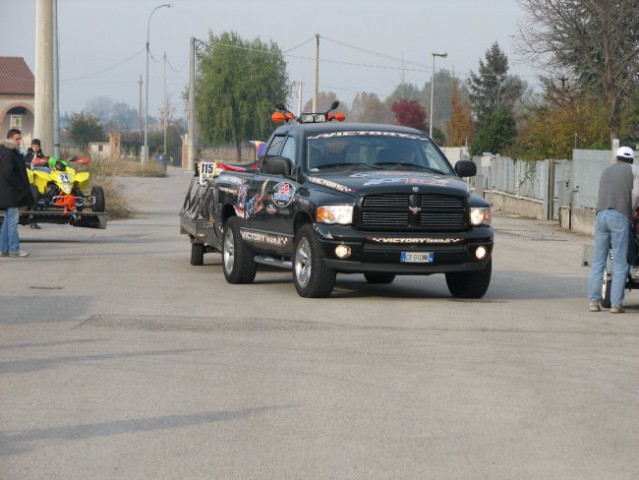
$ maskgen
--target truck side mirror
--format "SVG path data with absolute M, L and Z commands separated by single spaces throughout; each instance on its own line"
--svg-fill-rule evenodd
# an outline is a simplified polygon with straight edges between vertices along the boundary
M 274 175 L 280 175 L 287 176 L 291 174 L 292 170 L 292 163 L 290 159 L 285 157 L 277 156 L 273 156 L 269 157 L 265 157 L 263 163 L 263 172 Z
M 476 164 L 471 161 L 465 160 L 459 160 L 455 165 L 454 169 L 458 176 L 463 177 L 471 177 L 476 176 L 477 170 Z

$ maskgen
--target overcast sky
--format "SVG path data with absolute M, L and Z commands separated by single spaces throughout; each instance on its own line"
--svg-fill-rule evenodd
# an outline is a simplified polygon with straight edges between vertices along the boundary
M 160 8 L 153 15 L 150 26 L 150 48 L 157 61 L 150 60 L 149 113 L 157 117 L 163 96 L 162 57 L 167 56 L 166 78 L 167 90 L 179 116 L 185 115 L 181 94 L 188 82 L 189 37 L 207 40 L 210 32 L 236 31 L 245 40 L 274 41 L 285 52 L 290 80 L 303 79 L 305 103 L 311 96 L 315 49 L 314 34 L 321 34 L 319 90 L 335 92 L 340 99 L 350 103 L 355 93 L 363 91 L 377 93 L 383 100 L 404 79 L 421 87 L 430 80 L 432 68 L 432 52 L 448 52 L 448 58 L 436 58 L 436 69 L 446 69 L 465 79 L 471 71 L 477 72 L 479 61 L 496 40 L 509 58 L 511 73 L 519 75 L 531 84 L 536 84 L 534 70 L 515 55 L 513 38 L 517 32 L 517 24 L 523 21 L 524 13 L 514 0 L 290 0 L 174 0 L 173 8 Z M 60 112 L 79 111 L 86 107 L 87 101 L 104 95 L 116 102 L 124 102 L 137 109 L 139 105 L 139 79 L 145 77 L 147 21 L 154 8 L 164 2 L 156 0 L 57 0 L 60 49 Z M 36 0 L 0 0 L 0 56 L 22 56 L 35 74 L 35 30 Z

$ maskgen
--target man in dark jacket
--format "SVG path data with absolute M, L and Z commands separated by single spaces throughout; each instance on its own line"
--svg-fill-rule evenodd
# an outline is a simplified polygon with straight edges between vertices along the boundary
M 33 160 L 40 158 L 44 159 L 47 158 L 44 154 L 41 149 L 41 141 L 37 138 L 32 140 L 31 146 L 27 151 L 27 155 L 24 157 L 24 161 L 30 169 Z
M 28 169 L 42 169 L 43 167 L 34 166 L 32 162 L 37 159 L 41 159 L 46 162 L 47 157 L 44 154 L 41 149 L 41 141 L 36 138 L 32 140 L 31 145 L 27 151 L 27 155 L 23 157 L 25 164 Z M 40 225 L 34 220 L 31 220 L 29 224 L 30 228 L 35 229 L 41 229 Z
M 0 144 L 0 209 L 4 209 L 4 217 L 0 231 L 0 256 L 16 258 L 28 257 L 29 253 L 20 250 L 18 229 L 19 217 L 19 208 L 25 206 L 31 206 L 33 202 L 25 165 L 19 152 L 19 148 L 22 138 L 20 130 L 16 129 L 10 129 L 7 135 L 7 139 Z

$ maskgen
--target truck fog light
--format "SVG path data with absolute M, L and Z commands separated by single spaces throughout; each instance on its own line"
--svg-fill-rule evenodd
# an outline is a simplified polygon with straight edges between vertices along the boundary
M 338 258 L 343 259 L 350 257 L 351 253 L 351 248 L 348 246 L 343 244 L 339 244 L 335 249 L 335 253 Z
M 475 254 L 476 258 L 479 260 L 481 260 L 485 258 L 487 254 L 487 250 L 484 246 L 480 246 L 476 249 Z

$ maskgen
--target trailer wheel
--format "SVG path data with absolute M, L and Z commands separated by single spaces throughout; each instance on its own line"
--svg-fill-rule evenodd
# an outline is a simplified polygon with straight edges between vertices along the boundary
M 294 250 L 293 273 L 293 278 L 296 290 L 300 296 L 310 298 L 321 298 L 329 296 L 333 289 L 336 277 L 336 272 L 324 265 L 320 246 L 315 233 L 311 225 L 304 225 L 299 231 L 296 237 Z
M 223 269 L 225 277 L 228 283 L 235 284 L 251 283 L 254 279 L 256 274 L 257 266 L 254 260 L 253 253 L 250 248 L 243 240 L 240 233 L 239 222 L 238 218 L 234 216 L 228 219 L 224 227 L 222 260 L 223 258 Z
M 449 290 L 452 295 L 457 298 L 462 298 L 477 299 L 483 297 L 488 289 L 491 280 L 492 264 L 492 259 L 490 259 L 482 270 L 470 272 L 455 272 L 446 274 L 446 283 Z
M 204 244 L 199 244 L 193 243 L 191 250 L 191 258 L 190 263 L 194 266 L 199 266 L 203 265 L 204 248 Z
M 602 286 L 602 295 L 601 306 L 604 308 L 611 308 L 611 275 L 606 271 L 604 271 Z

